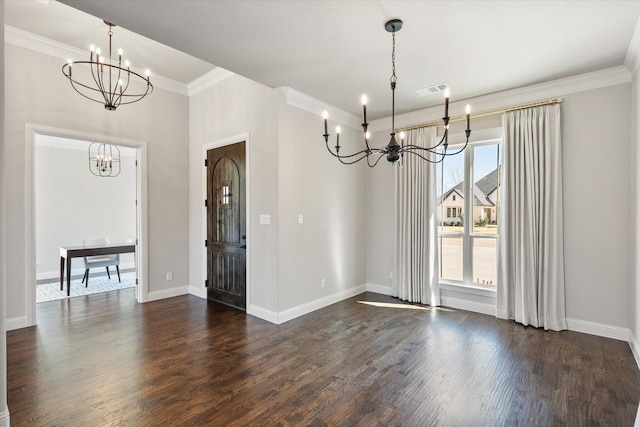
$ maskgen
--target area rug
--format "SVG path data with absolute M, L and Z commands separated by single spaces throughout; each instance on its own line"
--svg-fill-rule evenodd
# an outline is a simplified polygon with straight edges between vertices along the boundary
M 90 277 L 88 287 L 81 283 L 82 277 L 71 281 L 70 297 L 80 296 L 117 290 L 134 287 L 136 286 L 136 274 L 133 270 L 132 272 L 121 273 L 121 283 L 118 282 L 117 274 L 113 273 L 110 280 L 106 275 Z M 67 298 L 66 287 L 66 281 L 61 292 L 59 280 L 51 282 L 36 285 L 36 301 L 37 303 Z

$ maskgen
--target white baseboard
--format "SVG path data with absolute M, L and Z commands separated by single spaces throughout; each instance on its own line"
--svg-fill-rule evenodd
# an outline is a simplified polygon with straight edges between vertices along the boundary
M 0 414 L 0 427 L 10 427 L 10 414 L 8 410 L 8 409 L 1 411 Z M 3 405 L 4 407 L 4 402 Z
M 250 305 L 247 309 L 247 313 L 254 316 L 276 324 L 280 324 L 304 315 L 362 293 L 367 290 L 367 286 L 364 284 L 359 286 L 341 291 L 280 312 L 276 312 L 254 305 Z
M 463 299 L 446 296 L 441 296 L 441 305 L 451 308 L 469 311 L 483 314 L 493 316 L 495 317 L 496 313 L 496 309 L 495 305 L 478 302 L 471 301 Z
M 246 313 L 259 318 L 274 324 L 278 324 L 278 313 L 255 305 L 248 305 Z
M 148 294 L 148 298 L 144 301 L 147 302 L 169 298 L 173 297 L 178 296 L 189 294 L 190 286 L 183 286 L 158 291 L 150 292 Z
M 36 280 L 42 280 L 59 279 L 60 271 L 50 271 L 46 272 L 36 273 Z M 135 270 L 135 263 L 124 263 L 119 266 L 121 271 L 128 270 Z M 84 269 L 73 268 L 71 271 L 73 276 L 82 276 L 84 273 Z
M 207 290 L 205 287 L 201 287 L 189 286 L 189 292 L 190 294 L 200 298 L 206 299 L 207 297 Z
M 585 333 L 593 335 L 625 341 L 629 341 L 631 333 L 628 328 L 619 327 L 582 320 L 567 318 L 567 324 L 570 331 Z
M 33 325 L 27 325 L 26 316 L 20 316 L 22 317 L 18 317 L 10 318 L 6 319 L 5 327 L 7 331 L 24 328 Z
M 370 283 L 366 283 L 366 291 L 371 292 L 389 296 L 391 295 L 391 287 L 389 286 L 383 286 Z
M 359 286 L 341 291 L 313 301 L 286 310 L 278 313 L 278 324 L 286 322 L 293 319 L 317 310 L 362 293 L 366 291 L 366 285 L 364 284 Z
M 632 332 L 629 332 L 629 344 L 633 355 L 637 365 L 640 369 L 640 346 L 637 340 Z

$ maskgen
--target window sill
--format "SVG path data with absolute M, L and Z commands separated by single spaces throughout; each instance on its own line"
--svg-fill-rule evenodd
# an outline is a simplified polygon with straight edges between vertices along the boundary
M 494 298 L 496 297 L 496 289 L 494 286 L 493 288 L 466 284 L 449 282 L 440 282 L 440 289 L 473 295 Z

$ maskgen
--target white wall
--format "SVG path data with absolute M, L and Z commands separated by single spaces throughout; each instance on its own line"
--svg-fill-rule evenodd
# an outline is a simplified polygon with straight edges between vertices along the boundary
M 10 159 L 4 170 L 7 181 L 13 183 L 6 191 L 7 215 L 6 245 L 12 249 L 7 255 L 7 316 L 17 328 L 26 321 L 25 281 L 25 269 L 30 268 L 25 255 L 25 205 L 25 125 L 30 124 L 144 142 L 147 146 L 148 270 L 148 290 L 150 294 L 164 295 L 173 292 L 185 293 L 189 282 L 188 261 L 188 120 L 189 110 L 187 97 L 158 88 L 144 100 L 134 104 L 123 106 L 112 112 L 107 111 L 99 104 L 88 101 L 75 93 L 60 72 L 62 60 L 6 43 L 4 60 L 6 85 L 5 100 L 5 138 L 6 158 Z M 170 271 L 174 274 L 172 282 L 166 281 L 165 274 Z
M 562 122 L 565 255 L 566 309 L 568 318 L 627 328 L 631 325 L 628 301 L 630 285 L 632 279 L 632 252 L 634 248 L 632 174 L 631 112 L 631 84 L 625 84 L 577 93 L 564 97 L 561 108 Z
M 632 104 L 631 112 L 632 120 L 631 128 L 633 145 L 631 155 L 629 157 L 633 159 L 633 166 L 632 170 L 633 176 L 634 221 L 635 226 L 633 256 L 633 279 L 630 289 L 630 296 L 629 300 L 631 339 L 632 348 L 638 364 L 640 365 L 640 343 L 637 338 L 640 338 L 640 168 L 640 117 L 638 116 L 640 113 L 640 66 L 633 77 L 632 88 L 631 92 Z M 640 62 L 640 57 L 635 60 Z
M 322 118 L 318 115 L 287 105 L 283 95 L 281 99 L 279 141 L 279 282 L 279 311 L 286 311 L 310 302 L 336 295 L 349 294 L 353 289 L 366 284 L 366 250 L 364 246 L 366 239 L 366 166 L 362 161 L 356 165 L 343 165 L 328 153 L 322 135 Z M 362 132 L 342 125 L 341 144 L 344 153 L 363 149 Z M 303 215 L 303 224 L 299 223 L 298 215 Z M 324 278 L 325 288 L 320 286 Z
M 88 148 L 91 142 L 65 139 L 46 135 L 37 135 L 34 158 L 35 188 L 36 266 L 37 280 L 59 277 L 59 267 L 60 263 L 59 250 L 60 246 L 75 246 L 82 245 L 83 240 L 105 237 L 112 243 L 123 243 L 130 239 L 135 242 L 136 234 L 136 179 L 135 150 L 125 147 L 120 147 L 120 175 L 113 177 L 99 177 L 92 174 L 88 166 Z M 121 268 L 135 268 L 134 254 L 121 254 Z M 72 259 L 72 273 L 84 272 L 82 259 Z
M 5 209 L 5 196 L 6 192 L 5 187 L 6 178 L 5 171 L 6 158 L 5 149 L 5 136 L 4 113 L 0 115 L 0 427 L 9 427 L 9 414 L 7 405 L 6 378 L 6 335 L 5 331 L 6 325 L 6 269 L 5 246 L 6 238 Z M 4 107 L 4 66 L 0 66 L 0 101 Z M 0 27 L 4 28 L 4 0 L 0 0 Z M 4 32 L 0 33 L 0 58 L 4 58 Z

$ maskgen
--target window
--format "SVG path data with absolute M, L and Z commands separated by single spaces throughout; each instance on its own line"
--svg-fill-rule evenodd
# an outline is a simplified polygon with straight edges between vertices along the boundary
M 222 208 L 226 208 L 230 207 L 230 195 L 231 197 L 230 188 L 230 183 L 224 183 L 221 185 L 220 192 L 221 201 L 220 199 L 220 205 Z
M 460 207 L 452 207 L 454 208 L 448 207 L 447 210 L 447 218 L 459 218 L 462 214 L 462 208 Z
M 445 282 L 494 287 L 497 281 L 497 254 L 499 195 L 500 188 L 499 175 L 501 160 L 500 140 L 491 140 L 469 146 L 459 155 L 447 157 L 438 167 L 438 207 L 440 263 L 441 280 Z M 458 206 L 451 206 L 455 196 L 449 197 L 454 191 L 460 196 L 457 201 Z M 457 147 L 450 145 L 449 151 L 455 151 Z M 462 212 L 470 212 L 467 218 Z

